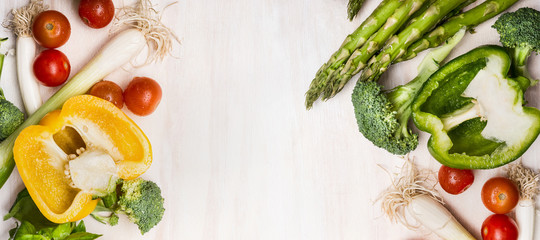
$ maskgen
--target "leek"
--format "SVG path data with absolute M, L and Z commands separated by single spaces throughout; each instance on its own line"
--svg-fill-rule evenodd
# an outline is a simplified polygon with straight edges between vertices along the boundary
M 393 181 L 392 186 L 382 193 L 379 199 L 382 201 L 382 209 L 385 214 L 392 222 L 399 222 L 411 230 L 415 230 L 418 228 L 417 224 L 411 224 L 408 217 L 409 216 L 413 218 L 424 227 L 437 235 L 441 238 L 447 240 L 471 240 L 475 239 L 456 219 L 442 204 L 442 200 L 436 191 L 425 187 L 421 184 L 429 180 L 430 172 L 419 172 L 411 161 L 406 160 L 401 172 Z

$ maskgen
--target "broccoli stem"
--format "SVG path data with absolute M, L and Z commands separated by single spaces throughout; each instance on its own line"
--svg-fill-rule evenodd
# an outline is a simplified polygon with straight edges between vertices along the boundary
M 518 48 L 507 48 L 508 52 L 512 55 L 511 76 L 515 78 L 513 79 L 518 82 L 521 88 L 524 92 L 531 86 L 535 85 L 538 81 L 538 80 L 533 79 L 528 70 L 527 63 L 529 57 L 533 50 L 532 48 L 522 47 Z
M 530 55 L 532 51 L 532 48 L 530 47 L 521 47 L 517 48 L 514 48 L 513 53 L 513 60 L 516 66 L 525 66 Z
M 397 87 L 387 93 L 387 96 L 393 104 L 393 109 L 396 113 L 396 117 L 401 128 L 396 132 L 396 138 L 407 137 L 411 134 L 408 128 L 408 122 L 411 116 L 412 112 L 411 106 L 416 96 L 420 91 L 423 85 L 433 73 L 439 69 L 439 63 L 443 61 L 449 54 L 454 47 L 458 44 L 465 34 L 465 28 L 462 28 L 453 36 L 449 39 L 446 44 L 429 52 L 420 64 L 418 68 L 419 72 L 418 76 L 416 77 L 408 83 Z
M 424 36 L 415 42 L 408 48 L 406 53 L 401 57 L 395 60 L 394 62 L 398 62 L 408 60 L 413 58 L 420 52 L 428 48 L 436 47 L 442 44 L 449 37 L 456 33 L 460 28 L 464 27 L 471 28 L 495 16 L 505 10 L 519 0 L 488 0 L 483 3 L 470 10 L 451 18 L 447 21 Z
M 425 72 L 420 74 L 408 84 L 397 87 L 390 91 L 387 95 L 388 99 L 392 102 L 401 102 L 401 104 L 393 104 L 392 110 L 396 112 L 396 118 L 399 125 L 399 129 L 395 133 L 395 138 L 399 139 L 409 137 L 411 133 L 408 128 L 408 122 L 411 116 L 412 112 L 411 105 L 416 96 L 423 84 L 429 77 L 432 74 Z
M 528 71 L 527 66 L 527 61 L 533 50 L 532 47 L 522 46 L 524 47 L 513 48 L 509 49 L 510 52 L 513 57 L 512 59 L 513 77 L 523 76 L 524 77 L 530 80 L 532 79 Z M 532 82 L 531 84 L 528 85 L 532 85 Z
M 397 87 L 388 92 L 387 96 L 390 101 L 394 103 L 392 110 L 396 112 L 396 118 L 400 126 L 395 135 L 396 138 L 409 137 L 411 134 L 408 128 L 408 122 L 411 116 L 412 112 L 411 106 L 416 96 L 420 91 L 423 85 L 427 80 L 439 67 L 435 58 L 443 60 L 448 55 L 449 51 L 445 51 L 449 48 L 447 46 L 443 49 L 438 49 L 432 52 L 435 55 L 426 57 L 419 67 L 420 71 L 417 77 L 416 77 L 408 83 Z M 438 53 L 437 50 L 441 50 Z M 462 37 L 464 34 L 464 30 L 463 32 Z
M 306 95 L 305 105 L 307 109 L 311 108 L 314 101 L 316 101 L 325 88 L 328 82 L 328 77 L 340 66 L 346 61 L 354 50 L 362 46 L 368 39 L 368 38 L 378 30 L 402 3 L 403 0 L 383 0 L 373 12 L 352 34 L 348 35 L 340 47 L 331 57 L 318 71 L 315 77 L 312 81 Z

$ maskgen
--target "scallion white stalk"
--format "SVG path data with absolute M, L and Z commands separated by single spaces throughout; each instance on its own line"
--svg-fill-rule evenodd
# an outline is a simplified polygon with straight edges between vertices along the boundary
M 539 175 L 532 170 L 523 166 L 521 162 L 517 162 L 508 166 L 507 171 L 508 178 L 515 182 L 518 187 L 520 194 L 520 199 L 515 209 L 515 215 L 519 230 L 518 240 L 532 240 L 534 236 L 535 222 L 535 217 L 536 213 L 535 208 L 535 198 L 538 193 L 538 182 L 540 178 Z
M 407 207 L 410 214 L 420 223 L 425 227 L 443 239 L 452 239 L 456 240 L 465 239 L 475 239 L 455 218 L 440 202 L 427 195 L 418 195 L 420 196 L 413 197 Z
M 34 39 L 31 37 L 23 36 L 17 38 L 16 45 L 16 53 L 17 73 L 20 91 L 24 106 L 27 114 L 30 115 L 34 113 L 41 105 L 42 101 L 38 84 L 37 80 L 33 72 L 33 63 L 35 56 L 36 47 Z
M 534 221 L 533 225 L 533 229 L 540 229 L 540 221 Z M 534 218 L 535 220 L 540 218 L 540 211 L 538 210 L 533 211 L 535 212 Z M 533 239 L 536 240 L 540 240 L 540 234 L 534 234 L 533 232 Z
M 46 114 L 61 107 L 66 100 L 74 96 L 84 94 L 96 83 L 115 70 L 128 63 L 136 57 L 145 46 L 149 46 L 149 48 L 155 50 L 147 57 L 152 61 L 163 57 L 170 53 L 172 46 L 172 39 L 174 36 L 170 30 L 159 21 L 160 17 L 157 11 L 151 8 L 150 0 L 140 0 L 136 7 L 129 7 L 124 9 L 119 17 L 121 24 L 126 24 L 132 27 L 119 33 L 103 46 L 101 50 L 75 75 L 66 84 L 31 115 L 25 121 L 18 129 L 0 144 L 0 189 L 10 175 L 14 167 L 13 154 L 13 147 L 18 134 L 25 128 L 31 125 L 37 124 Z
M 531 199 L 520 199 L 515 209 L 515 215 L 518 226 L 519 231 L 518 240 L 532 240 L 534 236 L 535 212 L 535 202 Z
M 17 73 L 20 91 L 23 102 L 27 115 L 33 114 L 41 105 L 42 101 L 39 89 L 38 81 L 33 72 L 33 67 L 32 69 L 36 51 L 36 44 L 32 36 L 31 24 L 34 17 L 45 9 L 41 0 L 31 0 L 29 4 L 17 9 L 12 10 L 13 19 L 10 22 L 10 27 L 17 37 L 16 46 L 16 55 Z
M 400 174 L 394 179 L 392 186 L 382 193 L 380 197 L 382 210 L 392 221 L 401 223 L 406 227 L 412 230 L 416 230 L 420 225 L 434 233 L 441 238 L 447 240 L 473 240 L 475 239 L 456 219 L 441 203 L 441 199 L 435 190 L 427 188 L 423 184 L 430 179 L 432 173 L 428 172 L 419 172 L 413 164 L 407 158 Z M 410 224 L 410 216 L 416 220 L 415 224 Z

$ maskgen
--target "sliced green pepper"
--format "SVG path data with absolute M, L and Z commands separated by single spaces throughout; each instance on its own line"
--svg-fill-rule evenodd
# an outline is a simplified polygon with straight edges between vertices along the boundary
M 412 106 L 414 123 L 421 130 L 431 134 L 428 144 L 428 148 L 432 156 L 441 163 L 450 167 L 464 169 L 485 169 L 498 167 L 508 163 L 520 157 L 534 141 L 540 132 L 540 111 L 535 108 L 523 106 L 523 92 L 528 86 L 523 85 L 521 79 L 513 79 L 508 77 L 508 73 L 511 63 L 511 58 L 503 48 L 496 46 L 482 46 L 454 59 L 442 67 L 430 77 L 415 100 Z

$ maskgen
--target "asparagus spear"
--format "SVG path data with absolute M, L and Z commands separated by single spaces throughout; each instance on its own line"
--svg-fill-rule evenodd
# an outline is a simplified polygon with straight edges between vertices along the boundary
M 463 8 L 464 8 L 471 4 L 475 2 L 477 0 L 467 0 L 458 6 L 458 7 L 453 10 L 448 14 L 442 18 L 440 22 L 445 22 L 446 20 L 458 15 L 462 13 Z
M 450 19 L 423 37 L 412 44 L 404 55 L 394 61 L 397 62 L 408 60 L 415 57 L 420 52 L 428 48 L 436 47 L 444 43 L 447 39 L 458 31 L 462 27 L 472 28 L 477 25 L 497 15 L 501 12 L 505 10 L 519 0 L 488 0 L 472 9 Z
M 434 26 L 446 15 L 466 1 L 467 0 L 438 0 L 433 4 L 421 15 L 419 19 L 410 25 L 398 34 L 393 36 L 388 42 L 387 44 L 378 55 L 371 58 L 366 69 L 363 72 L 360 78 L 361 81 L 370 81 L 377 80 L 383 72 L 384 73 L 393 60 L 399 57 L 405 53 L 407 48 L 415 41 L 422 37 L 422 35 L 428 31 Z
M 348 17 L 351 22 L 358 13 L 365 0 L 349 0 L 348 7 Z
M 408 22 L 401 27 L 398 31 L 399 33 L 409 25 L 418 20 L 421 15 L 437 0 L 429 0 L 417 11 L 411 16 Z M 466 7 L 472 3 L 473 3 L 477 0 L 467 0 L 461 4 L 455 9 L 453 10 L 448 14 L 440 21 L 444 22 L 447 18 L 448 19 L 459 14 L 461 14 L 461 10 Z
M 378 32 L 369 39 L 362 47 L 355 50 L 344 65 L 342 65 L 329 77 L 328 84 L 324 91 L 323 100 L 325 100 L 335 95 L 345 84 L 350 78 L 364 67 L 367 63 L 367 62 L 381 47 L 403 24 L 407 22 L 411 15 L 413 15 L 417 10 L 421 8 L 426 0 L 406 0 L 403 5 L 398 8 L 387 20 L 385 24 L 380 28 Z
M 411 15 L 406 24 L 403 24 L 397 32 L 400 32 L 409 25 L 418 20 L 421 15 L 437 0 L 428 0 L 414 13 Z
M 318 99 L 327 82 L 327 77 L 349 58 L 350 54 L 356 49 L 362 46 L 370 36 L 378 30 L 394 12 L 398 7 L 402 5 L 403 0 L 383 0 L 373 12 L 356 30 L 345 39 L 338 51 L 335 52 L 328 61 L 318 71 L 315 77 L 312 81 L 306 95 L 306 100 L 305 104 L 307 109 L 311 108 L 314 101 Z

